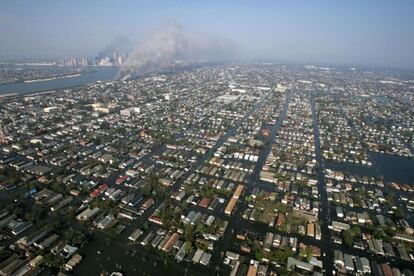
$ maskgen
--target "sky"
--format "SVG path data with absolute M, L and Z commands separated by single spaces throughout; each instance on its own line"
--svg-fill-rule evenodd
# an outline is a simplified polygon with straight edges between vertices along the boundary
M 288 62 L 386 66 L 408 68 L 414 68 L 414 0 L 369 0 L 325 1 L 314 0 L 268 1 L 236 0 L 218 1 L 212 0 L 206 1 L 104 0 L 1 0 L 0 5 L 0 58 L 55 58 L 75 56 L 95 56 L 116 38 L 123 37 L 128 38 L 134 44 L 139 43 L 168 20 L 177 22 L 188 31 L 206 33 L 235 42 L 227 44 L 235 48 L 241 58 L 247 60 L 256 59 L 283 62 Z

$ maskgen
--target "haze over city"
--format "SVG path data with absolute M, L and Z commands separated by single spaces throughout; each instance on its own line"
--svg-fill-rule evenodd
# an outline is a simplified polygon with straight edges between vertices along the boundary
M 41 0 L 3 0 L 0 6 L 0 276 L 98 275 L 103 276 L 155 275 L 214 276 L 367 276 L 414 276 L 414 1 L 401 0 L 297 1 L 223 1 Z
M 312 62 L 338 64 L 376 65 L 398 67 L 412 67 L 414 56 L 412 52 L 414 45 L 414 20 L 412 16 L 414 5 L 412 1 L 401 0 L 397 4 L 392 1 L 258 1 L 135 1 L 9 1 L 1 2 L 0 25 L 0 34 L 3 39 L 0 48 L 1 59 L 18 58 L 41 58 L 69 56 L 93 56 L 118 37 L 122 37 L 133 47 L 143 41 L 155 29 L 161 28 L 168 22 L 176 22 L 189 33 L 200 33 L 215 40 L 223 41 L 223 46 L 228 47 L 227 51 L 237 51 L 237 58 L 243 60 L 270 60 L 288 62 Z

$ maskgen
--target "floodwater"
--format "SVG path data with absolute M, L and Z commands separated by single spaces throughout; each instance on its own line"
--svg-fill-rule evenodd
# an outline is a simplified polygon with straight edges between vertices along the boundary
M 128 244 L 125 233 L 122 238 L 111 240 L 98 233 L 93 241 L 83 248 L 81 254 L 86 258 L 75 270 L 76 274 L 83 275 L 94 275 L 100 271 L 121 271 L 128 275 L 212 275 L 218 267 L 222 268 L 219 252 L 225 250 L 233 249 L 231 243 L 235 233 L 231 231 L 227 231 L 215 250 L 209 268 L 184 262 L 177 264 L 173 261 L 167 261 L 163 259 L 156 253 L 149 252 L 141 246 Z M 373 162 L 373 166 L 369 167 L 344 163 L 329 163 L 322 160 L 320 149 L 318 128 L 314 129 L 318 162 L 321 166 L 318 172 L 320 191 L 325 190 L 322 168 L 332 168 L 360 175 L 383 176 L 386 181 L 410 182 L 414 177 L 414 163 L 413 159 L 405 158 L 374 153 L 369 153 L 370 160 Z M 323 258 L 326 272 L 330 273 L 333 268 L 333 250 L 334 246 L 330 238 L 330 233 L 327 227 L 330 223 L 330 207 L 325 193 L 321 193 L 321 202 L 323 207 L 320 215 L 325 222 L 322 229 L 325 240 L 317 241 L 299 235 L 298 240 L 321 247 L 326 254 Z M 229 221 L 229 229 L 245 229 L 264 234 L 269 230 L 266 226 L 255 225 L 254 227 L 239 218 L 242 212 L 247 206 L 242 199 L 234 214 Z M 250 193 L 255 186 L 264 188 L 259 178 L 259 173 L 271 148 L 271 143 L 262 151 L 254 172 L 249 179 L 249 183 L 246 187 L 246 194 Z M 270 138 L 274 139 L 286 114 L 288 102 L 292 99 L 290 94 L 285 102 L 281 113 L 275 125 L 271 126 L 272 134 Z M 222 144 L 228 136 L 234 134 L 236 126 L 217 142 L 215 149 Z M 368 253 L 362 253 L 354 249 L 347 249 L 347 253 L 361 256 L 366 255 L 371 258 Z M 407 263 L 400 260 L 392 261 L 402 267 L 406 267 Z M 315 110 L 313 110 L 314 125 L 316 123 Z M 202 163 L 206 160 L 207 156 L 198 162 Z M 258 108 L 258 103 L 251 112 Z M 141 226 L 134 223 L 134 228 Z
M 342 163 L 326 162 L 325 164 L 327 168 L 348 172 L 356 175 L 367 176 L 371 176 L 382 177 L 385 181 L 390 182 L 404 183 L 408 184 L 412 184 L 414 179 L 414 159 L 411 158 L 398 156 L 381 154 L 381 153 L 370 152 L 369 157 L 373 164 L 372 166 L 366 166 L 348 163 Z
M 231 249 L 231 242 L 234 237 L 234 232 L 227 231 L 216 249 L 209 267 L 183 262 L 179 264 L 162 258 L 156 253 L 152 253 L 140 246 L 129 243 L 127 239 L 128 234 L 124 233 L 114 240 L 97 231 L 93 239 L 80 252 L 85 258 L 74 271 L 76 275 L 96 275 L 100 272 L 104 271 L 108 272 L 119 271 L 127 275 L 213 275 L 216 268 L 222 267 L 219 252 L 224 250 Z M 321 156 L 318 130 L 316 126 L 316 114 L 312 103 L 312 113 L 313 117 L 316 152 L 317 158 L 320 165 L 318 172 L 319 187 L 320 191 L 324 191 L 323 168 L 330 168 L 361 175 L 383 176 L 386 181 L 394 181 L 408 183 L 414 179 L 414 160 L 412 159 L 375 153 L 369 153 L 370 160 L 373 162 L 373 166 L 369 167 L 344 163 L 325 162 Z M 334 246 L 330 238 L 330 233 L 327 227 L 330 223 L 330 207 L 326 197 L 326 193 L 321 193 L 322 208 L 320 216 L 325 222 L 322 229 L 324 240 L 318 241 L 304 237 L 298 237 L 299 241 L 320 246 L 326 254 L 323 258 L 326 272 L 330 273 L 333 268 L 333 250 Z M 264 234 L 269 230 L 266 226 L 253 226 L 240 219 L 241 213 L 247 206 L 242 199 L 229 222 L 229 229 L 240 229 L 244 228 Z M 245 194 L 249 194 L 255 186 L 262 188 L 259 179 L 259 173 L 271 148 L 270 143 L 261 153 L 254 172 L 249 179 Z M 275 138 L 287 111 L 287 106 L 291 98 L 289 94 L 278 120 L 271 128 L 272 133 L 271 140 Z M 210 153 L 214 152 L 229 136 L 233 135 L 238 125 L 236 125 L 223 137 L 217 143 Z M 130 232 L 138 227 L 142 227 L 143 219 L 132 223 L 126 232 Z M 368 254 L 352 249 L 347 249 L 346 253 L 373 258 Z M 407 263 L 400 260 L 392 261 L 402 267 L 406 267 Z M 211 155 L 207 155 L 197 163 L 202 163 Z M 255 110 L 260 104 L 259 102 L 245 117 Z

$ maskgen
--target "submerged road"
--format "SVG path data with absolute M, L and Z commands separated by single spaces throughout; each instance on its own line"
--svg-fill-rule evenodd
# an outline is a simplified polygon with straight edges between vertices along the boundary
M 139 250 L 139 254 L 145 250 L 140 250 L 141 246 L 137 245 L 127 245 L 127 237 L 136 229 L 141 227 L 147 221 L 150 214 L 162 204 L 163 200 L 157 200 L 156 203 L 137 219 L 133 221 L 126 231 L 110 243 L 113 250 L 108 250 L 108 245 L 102 243 L 102 237 L 98 237 L 98 241 L 94 241 L 87 245 L 82 251 L 89 258 L 99 260 L 108 259 L 107 263 L 98 267 L 93 267 L 87 266 L 87 262 L 83 262 L 74 270 L 79 273 L 97 274 L 103 270 L 114 270 L 118 267 L 129 274 L 136 274 L 136 267 L 130 265 L 133 260 L 129 255 L 122 258 L 118 256 L 125 255 L 127 250 Z M 197 264 L 183 262 L 179 264 L 171 265 L 175 272 L 171 272 L 172 275 L 183 273 L 188 273 L 193 274 L 197 271 L 202 275 L 206 274 L 208 275 L 219 274 L 222 257 L 220 253 L 227 248 L 232 236 L 234 223 L 236 219 L 237 215 L 233 215 L 230 220 L 226 231 L 222 240 L 218 242 L 216 248 L 213 252 L 212 258 L 209 266 L 207 267 Z M 213 147 L 208 150 L 206 154 L 198 158 L 196 162 L 191 167 L 179 180 L 172 185 L 170 192 L 178 191 L 183 181 L 194 172 L 210 158 L 213 156 L 214 152 L 226 142 L 228 138 L 235 135 L 237 130 L 256 110 L 262 106 L 269 93 L 267 93 L 258 100 L 253 105 L 236 124 L 229 128 L 216 142 Z M 166 145 L 162 145 L 151 152 L 143 156 L 140 160 L 149 162 L 152 156 L 160 152 Z M 157 261 L 161 261 L 161 257 L 149 253 L 144 255 L 152 260 Z M 155 269 L 149 266 L 147 270 L 152 271 Z M 119 252 L 114 254 L 114 251 Z M 227 270 L 224 267 L 223 271 Z
M 260 180 L 260 173 L 272 148 L 272 143 L 276 138 L 286 116 L 292 98 L 296 91 L 289 91 L 282 104 L 279 115 L 274 124 L 270 126 L 271 135 L 269 141 L 261 151 L 253 171 L 248 177 L 244 192 L 240 197 L 233 215 L 228 218 L 228 226 L 222 238 L 217 242 L 212 254 L 212 259 L 208 267 L 186 262 L 178 264 L 171 264 L 170 268 L 175 270 L 171 274 L 193 274 L 198 270 L 200 275 L 223 275 L 228 274 L 228 267 L 222 264 L 223 257 L 222 253 L 231 249 L 236 230 L 247 229 L 252 231 L 265 232 L 269 231 L 269 227 L 253 225 L 241 218 L 243 211 L 248 207 L 245 198 L 256 187 L 272 192 L 276 188 Z M 120 259 L 121 251 L 125 255 L 128 250 L 135 252 L 137 256 L 144 256 L 153 261 L 158 261 L 162 266 L 162 259 L 154 253 L 148 252 L 141 255 L 142 246 L 127 242 L 127 237 L 137 228 L 141 227 L 148 220 L 148 216 L 158 207 L 162 204 L 163 200 L 159 200 L 146 212 L 136 220 L 132 222 L 128 229 L 108 245 L 97 242 L 86 246 L 85 255 L 92 259 L 109 260 L 106 264 L 93 268 L 85 268 L 86 262 L 81 263 L 75 271 L 79 272 L 98 273 L 103 270 L 115 270 L 115 264 L 122 264 L 122 270 L 128 273 L 136 273 L 136 267 L 130 265 L 132 257 L 127 255 Z M 299 242 L 315 245 L 321 248 L 323 254 L 322 259 L 326 275 L 331 275 L 333 270 L 333 251 L 334 247 L 328 227 L 331 219 L 329 203 L 327 197 L 323 171 L 324 167 L 321 155 L 318 126 L 314 101 L 311 97 L 311 107 L 316 159 L 318 164 L 317 170 L 318 188 L 321 204 L 320 217 L 323 222 L 322 226 L 322 241 L 307 238 L 306 236 L 288 235 L 297 237 Z M 178 191 L 183 181 L 213 156 L 217 149 L 225 143 L 229 137 L 233 136 L 237 133 L 237 129 L 255 112 L 264 104 L 266 97 L 270 94 L 265 94 L 247 111 L 241 119 L 237 120 L 235 125 L 229 128 L 204 155 L 199 158 L 171 188 L 171 192 Z M 154 154 L 159 153 L 160 147 L 154 151 L 144 156 L 144 160 L 149 161 Z M 107 248 L 112 246 L 116 254 Z M 154 269 L 149 266 L 147 272 Z M 102 246 L 107 249 L 101 251 Z M 98 240 L 102 241 L 102 236 Z
M 317 116 L 315 107 L 315 103 L 313 97 L 311 97 L 312 122 L 313 126 L 315 149 L 315 153 L 317 164 L 318 192 L 322 207 L 319 215 L 323 222 L 321 226 L 322 236 L 322 242 L 320 243 L 323 254 L 322 258 L 326 276 L 327 275 L 332 275 L 334 269 L 333 264 L 334 257 L 333 256 L 333 244 L 330 229 L 329 231 L 328 227 L 331 223 L 330 204 L 327 198 L 327 194 L 326 189 L 324 175 L 324 165 L 321 153 L 321 148 L 319 136 L 319 132 Z

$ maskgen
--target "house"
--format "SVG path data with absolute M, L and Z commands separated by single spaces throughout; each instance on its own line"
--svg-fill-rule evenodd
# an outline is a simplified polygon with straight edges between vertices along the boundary
M 183 244 L 182 245 L 178 251 L 175 257 L 175 259 L 179 262 L 183 260 L 186 254 L 186 245 L 185 243 Z
M 238 260 L 240 256 L 239 254 L 229 251 L 226 251 L 226 257 L 232 260 Z
M 364 274 L 365 273 L 370 274 L 371 272 L 371 267 L 368 259 L 364 257 L 361 257 L 360 259 L 362 266 Z
M 21 233 L 32 226 L 33 224 L 30 222 L 22 221 L 24 220 L 20 219 L 14 220 L 13 218 L 7 225 L 8 229 L 9 228 L 13 235 L 17 235 Z
M 315 224 L 311 222 L 308 222 L 307 227 L 307 236 L 311 237 L 313 238 L 315 234 Z
M 198 248 L 194 255 L 192 259 L 192 260 L 194 263 L 198 263 L 200 260 L 204 252 L 203 250 L 199 249 Z
M 311 272 L 313 271 L 314 267 L 313 265 L 306 262 L 301 261 L 294 258 L 289 256 L 287 264 L 287 269 L 293 271 L 294 271 L 296 267 L 300 269 L 302 269 Z
M 331 226 L 331 228 L 335 231 L 340 232 L 344 230 L 348 230 L 350 229 L 350 225 L 348 224 L 336 221 L 332 221 Z
M 270 232 L 267 232 L 265 238 L 263 246 L 263 249 L 266 251 L 270 251 L 270 247 L 271 247 L 273 242 L 274 234 Z
M 410 243 L 414 243 L 414 236 L 409 235 L 405 234 L 398 233 L 394 236 L 394 240 L 395 239 L 408 242 Z
M 179 234 L 177 233 L 175 233 L 170 236 L 172 237 L 170 237 L 162 248 L 162 250 L 166 252 L 170 252 L 172 248 L 179 238 Z
M 180 201 L 184 198 L 186 194 L 184 190 L 177 192 L 171 195 L 171 197 L 178 201 Z
M 201 258 L 200 259 L 200 263 L 207 266 L 210 262 L 210 260 L 212 256 L 210 253 L 204 252 Z
M 354 273 L 354 269 L 355 269 L 352 256 L 348 254 L 344 254 L 345 267 L 347 271 L 352 273 L 353 271 Z
M 257 264 L 250 264 L 247 274 L 247 276 L 256 276 L 258 268 Z
M 117 221 L 114 216 L 115 215 L 109 214 L 107 215 L 96 223 L 97 228 L 102 229 L 106 229 L 110 228 L 117 223 Z
M 334 255 L 335 265 L 339 267 L 344 267 L 345 265 L 344 259 L 344 255 L 343 255 L 342 251 L 336 250 L 335 248 L 334 253 Z
M 62 249 L 62 256 L 63 254 L 64 258 L 68 258 L 72 256 L 73 254 L 77 252 L 78 248 L 74 246 L 68 245 L 70 244 L 65 244 Z
M 82 256 L 78 254 L 75 254 L 65 265 L 65 270 L 69 271 L 73 270 L 75 266 L 79 264 L 82 259 Z
M 344 216 L 344 212 L 342 207 L 340 206 L 339 205 L 336 209 L 337 217 L 339 218 L 343 218 Z
M 83 221 L 87 221 L 91 219 L 93 217 L 98 213 L 100 209 L 97 207 L 96 207 L 92 209 L 88 208 L 76 216 L 77 220 Z
M 140 229 L 136 229 L 128 238 L 130 240 L 134 242 L 136 242 L 136 241 L 143 233 L 144 232 Z

